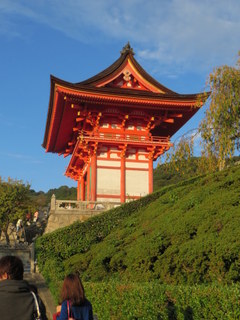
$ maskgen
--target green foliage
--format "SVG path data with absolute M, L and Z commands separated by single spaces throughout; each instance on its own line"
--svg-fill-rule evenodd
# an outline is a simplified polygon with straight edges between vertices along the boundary
M 22 184 L 22 181 L 14 180 L 10 178 L 6 181 L 0 179 L 0 228 L 4 233 L 6 237 L 7 242 L 9 242 L 8 234 L 7 233 L 10 222 L 15 224 L 18 219 L 21 218 L 24 220 L 29 204 L 28 200 L 29 190 L 29 185 Z
M 77 198 L 77 189 L 73 187 L 69 188 L 68 186 L 61 186 L 61 187 L 53 189 L 48 190 L 48 192 L 46 193 L 42 192 L 44 191 L 35 192 L 34 190 L 30 190 L 30 191 L 29 195 L 31 199 L 36 205 L 36 207 L 46 207 L 50 202 L 52 195 L 55 194 L 56 198 L 62 200 L 76 200 Z
M 153 194 L 138 201 L 129 203 L 125 205 L 109 211 L 107 213 L 101 214 L 90 219 L 83 223 L 79 222 L 76 222 L 72 225 L 68 227 L 54 231 L 53 233 L 47 234 L 40 238 L 37 243 L 37 249 L 39 257 L 39 264 L 43 267 L 45 262 L 48 258 L 56 256 L 64 260 L 75 254 L 80 252 L 83 253 L 89 250 L 90 246 L 95 243 L 99 243 L 110 233 L 112 229 L 118 226 L 121 221 L 151 201 L 157 197 L 157 195 Z
M 181 320 L 222 319 L 237 320 L 240 316 L 240 289 L 239 285 L 226 286 L 212 285 L 208 286 L 204 285 L 184 286 L 179 286 L 161 285 L 155 281 L 148 283 L 131 283 L 127 282 L 109 281 L 111 282 L 90 283 L 86 283 L 85 287 L 88 299 L 92 302 L 94 313 L 98 315 L 98 318 L 103 320 L 114 319 L 120 320 L 123 319 L 147 319 L 151 320 L 156 319 L 166 320 L 183 319 Z
M 49 260 L 56 260 L 61 267 L 61 276 L 72 271 L 79 271 L 84 281 L 100 281 L 109 279 L 118 279 L 122 281 L 135 281 L 142 282 L 158 280 L 159 283 L 171 284 L 220 283 L 230 283 L 239 281 L 240 269 L 240 257 L 239 253 L 240 241 L 239 237 L 240 203 L 240 166 L 235 166 L 226 170 L 202 177 L 198 176 L 175 185 L 165 187 L 150 195 L 95 217 L 83 223 L 77 223 L 38 238 L 36 247 L 40 271 L 49 273 L 49 281 L 53 281 L 54 275 L 51 275 L 47 264 Z
M 239 319 L 240 315 L 239 289 L 240 271 L 239 237 L 240 229 L 240 165 L 235 165 L 225 170 L 205 176 L 197 176 L 174 185 L 167 186 L 144 198 L 114 209 L 81 223 L 77 223 L 38 238 L 36 244 L 38 264 L 57 301 L 59 289 L 65 274 L 78 270 L 84 282 L 87 296 L 93 305 L 94 311 L 100 319 Z
M 62 284 L 62 280 L 64 276 L 63 270 L 63 266 L 62 265 L 58 259 L 48 259 L 46 263 L 45 268 L 42 274 L 44 277 L 46 282 L 49 283 L 49 288 L 51 291 L 56 302 L 56 304 L 59 304 L 60 291 Z
M 200 159 L 195 157 L 190 157 L 186 160 L 182 160 L 183 163 L 170 163 L 158 164 L 158 165 L 155 170 L 154 168 L 153 182 L 153 186 L 154 190 L 157 190 L 162 187 L 178 183 L 182 181 L 198 175 L 198 170 Z M 184 170 L 180 170 L 180 168 L 185 168 Z
M 53 189 L 51 189 L 47 192 L 46 196 L 47 196 L 48 201 L 50 201 L 52 195 L 55 194 L 55 195 L 57 199 L 66 200 L 76 200 L 77 198 L 77 189 L 73 187 L 69 188 L 68 186 L 61 186 L 61 187 Z
M 170 170 L 174 170 L 182 174 L 183 175 L 189 174 L 189 170 L 191 173 L 191 166 L 190 166 L 192 161 L 194 150 L 194 135 L 183 135 L 179 141 L 178 142 L 178 143 L 173 144 L 173 146 L 170 150 L 166 155 L 166 163 Z
M 240 144 L 240 52 L 239 55 L 239 59 L 235 67 L 224 66 L 217 68 L 210 74 L 208 82 L 211 91 L 209 108 L 206 112 L 205 118 L 203 120 L 200 125 L 200 130 L 203 141 L 203 154 L 206 158 L 211 160 L 209 165 L 213 166 L 215 162 L 219 169 L 223 169 L 227 158 L 232 157 L 236 149 L 239 150 Z
M 30 189 L 29 192 L 29 197 L 31 200 L 32 206 L 30 210 L 28 210 L 32 213 L 39 209 L 47 206 L 49 202 L 46 195 L 43 191 L 36 192 L 32 189 Z
M 239 56 L 236 66 L 232 67 L 226 66 L 222 66 L 215 69 L 209 76 L 207 84 L 210 88 L 210 92 L 206 92 L 200 96 L 199 105 L 202 104 L 200 100 L 205 101 L 210 93 L 209 101 L 209 105 L 204 117 L 197 130 L 196 134 L 201 135 L 201 152 L 202 156 L 197 164 L 197 171 L 201 173 L 213 172 L 217 170 L 222 170 L 226 165 L 227 159 L 232 158 L 236 151 L 240 151 L 240 51 Z M 185 134 L 166 154 L 166 162 L 170 170 L 175 170 L 182 174 L 187 174 L 190 167 L 191 159 L 194 155 L 194 135 L 189 135 Z

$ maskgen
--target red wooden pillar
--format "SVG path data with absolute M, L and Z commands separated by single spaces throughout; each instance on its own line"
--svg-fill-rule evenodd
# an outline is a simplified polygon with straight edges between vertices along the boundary
M 125 179 L 126 181 L 125 174 L 125 156 L 121 156 L 121 170 L 120 177 L 121 175 L 120 188 L 120 201 L 121 203 L 125 203 L 126 199 L 126 194 L 125 196 L 126 192 L 125 187 L 126 184 Z
M 88 162 L 87 175 L 87 199 L 85 200 L 89 201 L 90 199 L 90 165 Z
M 82 176 L 80 177 L 81 181 L 81 201 L 85 201 L 85 184 L 84 177 Z
M 91 199 L 92 201 L 96 201 L 96 192 L 97 176 L 97 168 L 96 163 L 97 165 L 96 153 L 94 153 L 91 160 L 92 177 L 91 186 Z
M 153 160 L 151 157 L 149 160 L 149 193 L 152 193 L 153 191 Z
M 79 178 L 77 188 L 77 199 L 79 202 L 80 198 L 80 190 L 81 186 L 80 179 L 82 178 Z

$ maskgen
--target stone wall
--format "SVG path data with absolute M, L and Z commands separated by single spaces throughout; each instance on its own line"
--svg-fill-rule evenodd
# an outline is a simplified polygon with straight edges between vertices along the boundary
M 80 221 L 82 222 L 97 214 L 101 213 L 101 211 L 97 212 L 88 212 L 86 211 L 78 212 L 78 210 L 66 210 L 64 211 L 60 210 L 56 210 L 54 211 L 50 211 L 50 212 L 47 225 L 44 233 L 48 233 L 60 228 L 70 225 L 76 221 Z
M 23 262 L 24 266 L 24 270 L 26 273 L 29 272 L 35 272 L 34 253 L 34 245 L 18 244 L 13 246 L 4 245 L 0 245 L 0 258 L 6 255 L 15 255 L 19 257 Z
M 83 222 L 90 218 L 103 212 L 113 208 L 121 204 L 118 202 L 97 202 L 85 201 L 63 200 L 56 200 L 55 195 L 53 195 L 51 199 L 51 203 L 49 215 L 47 225 L 44 233 L 48 233 L 60 228 L 67 226 L 75 222 L 75 221 L 79 221 Z

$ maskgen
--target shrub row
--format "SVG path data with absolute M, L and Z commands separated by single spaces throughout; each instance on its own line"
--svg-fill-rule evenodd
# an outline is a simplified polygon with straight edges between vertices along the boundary
M 192 180 L 190 184 L 185 183 L 171 188 L 154 201 L 143 207 L 135 214 L 133 213 L 119 223 L 101 242 L 92 244 L 90 250 L 83 253 L 76 254 L 64 260 L 64 269 L 66 272 L 78 270 L 85 281 L 99 281 L 113 278 L 126 279 L 133 281 L 152 281 L 157 279 L 163 283 L 180 284 L 190 284 L 216 282 L 227 283 L 238 282 L 240 278 L 240 258 L 239 254 L 240 242 L 240 222 L 239 198 L 240 190 L 240 168 L 234 171 L 221 173 L 222 177 L 218 174 L 202 179 Z
M 36 245 L 39 268 L 57 299 L 58 291 L 65 274 L 74 271 L 79 271 L 86 285 L 87 295 L 93 303 L 94 308 L 100 319 L 239 319 L 239 286 L 230 284 L 240 282 L 240 240 L 239 236 L 240 230 L 240 167 L 235 167 L 218 173 L 203 177 L 196 177 L 174 186 L 168 186 L 148 196 L 97 216 L 83 223 L 77 223 L 38 238 Z M 206 285 L 217 282 L 223 285 Z M 205 285 L 195 286 L 196 283 Z
M 131 202 L 94 217 L 88 220 L 83 223 L 79 222 L 74 222 L 71 226 L 59 229 L 51 233 L 43 235 L 44 236 L 38 238 L 36 242 L 36 252 L 38 260 L 38 264 L 41 271 L 48 259 L 64 260 L 78 253 L 83 253 L 88 251 L 92 244 L 99 243 L 115 228 L 126 218 L 138 212 L 142 208 L 146 206 L 157 199 L 168 190 L 169 186 L 159 191 L 140 199 L 140 200 Z
M 188 180 L 174 186 L 166 187 L 148 196 L 115 209 L 90 219 L 84 223 L 76 223 L 68 227 L 43 236 L 38 239 L 36 245 L 39 269 L 47 279 L 49 285 L 55 287 L 65 274 L 74 271 L 80 271 L 84 281 L 99 281 L 113 278 L 126 279 L 133 281 L 152 281 L 157 279 L 163 283 L 180 284 L 208 283 L 218 281 L 224 283 L 238 282 L 240 278 L 240 258 L 239 253 L 240 241 L 239 237 L 240 227 L 239 195 L 240 191 L 240 167 L 236 167 L 210 176 Z M 57 266 L 58 273 L 56 278 L 54 266 Z
M 93 305 L 94 313 L 97 314 L 99 319 L 104 320 L 115 319 L 119 320 L 123 319 L 160 320 L 192 320 L 213 319 L 234 320 L 240 318 L 240 285 L 224 286 L 216 285 L 206 286 L 202 285 L 196 286 L 180 286 L 160 285 L 156 282 L 146 283 L 121 283 L 116 281 L 112 281 L 107 283 L 86 283 L 85 287 L 87 296 Z

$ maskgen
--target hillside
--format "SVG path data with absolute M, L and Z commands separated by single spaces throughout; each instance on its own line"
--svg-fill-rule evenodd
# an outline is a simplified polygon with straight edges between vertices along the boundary
M 93 281 L 116 279 L 132 281 L 148 281 L 156 279 L 161 283 L 176 284 L 208 283 L 213 282 L 228 283 L 240 281 L 240 258 L 239 254 L 240 244 L 240 166 L 235 166 L 224 171 L 206 176 L 192 178 L 175 185 L 165 187 L 146 197 L 97 216 L 83 223 L 76 223 L 71 226 L 43 236 L 37 240 L 37 251 L 39 267 L 51 285 L 56 286 L 66 272 L 74 270 L 80 271 L 83 279 Z
M 186 170 L 182 171 L 177 171 L 176 169 L 172 168 L 167 164 L 166 163 L 159 165 L 154 169 L 153 178 L 153 187 L 154 191 L 157 190 L 162 187 L 169 185 L 178 183 L 182 181 L 196 176 L 197 175 L 199 158 L 195 157 L 191 157 L 186 163 L 183 159 L 181 167 L 182 166 Z
M 193 178 L 200 173 L 202 174 L 202 169 L 203 168 L 199 169 L 199 164 L 203 161 L 202 158 L 196 157 L 192 157 L 186 161 L 182 160 L 178 167 L 183 167 L 183 170 L 177 170 L 171 166 L 165 163 L 159 165 L 154 169 L 153 178 L 153 185 L 154 191 L 162 187 L 169 185 L 178 183 L 187 179 Z M 227 159 L 227 167 L 240 164 L 240 156 L 235 156 L 230 159 Z
M 61 186 L 61 187 L 53 189 L 49 189 L 46 193 L 42 191 L 36 192 L 35 190 L 31 189 L 29 193 L 29 196 L 32 202 L 36 203 L 36 204 L 39 208 L 44 207 L 48 206 L 51 200 L 52 195 L 55 194 L 55 195 L 57 199 L 66 200 L 76 200 L 77 196 L 77 188 L 65 186 Z

